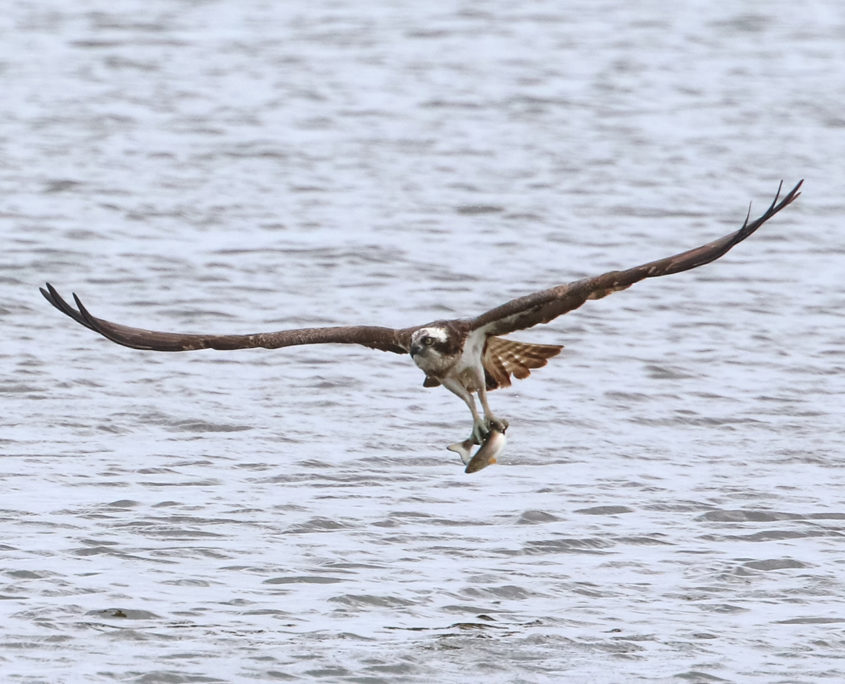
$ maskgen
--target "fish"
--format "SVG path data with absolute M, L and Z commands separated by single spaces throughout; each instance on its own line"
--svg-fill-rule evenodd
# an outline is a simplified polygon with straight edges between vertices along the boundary
M 461 442 L 450 445 L 447 449 L 459 454 L 462 461 L 466 466 L 465 472 L 469 474 L 479 471 L 489 465 L 497 462 L 497 457 L 505 447 L 507 441 L 504 430 L 493 428 L 475 453 L 471 455 L 471 448 L 478 442 L 472 437 Z
M 507 439 L 503 430 L 493 428 L 487 436 L 481 446 L 472 457 L 466 467 L 465 473 L 473 473 L 482 469 L 491 464 L 497 463 L 497 457 L 502 451 L 506 445 Z

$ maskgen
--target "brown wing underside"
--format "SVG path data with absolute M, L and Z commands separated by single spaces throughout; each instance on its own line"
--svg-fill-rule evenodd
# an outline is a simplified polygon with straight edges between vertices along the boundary
M 803 179 L 779 201 L 782 184 L 768 209 L 757 219 L 750 221 L 750 210 L 742 227 L 737 231 L 697 248 L 622 271 L 612 271 L 596 277 L 582 279 L 512 300 L 471 320 L 470 324 L 473 329 L 482 329 L 487 335 L 503 335 L 550 321 L 563 314 L 578 308 L 588 300 L 601 298 L 617 291 L 624 290 L 640 280 L 682 272 L 711 262 L 722 256 L 734 246 L 748 237 L 767 221 L 799 196 Z
M 223 335 L 213 334 L 187 334 L 155 331 L 118 324 L 94 317 L 74 294 L 76 309 L 69 305 L 49 283 L 40 292 L 54 307 L 77 322 L 118 344 L 137 349 L 172 352 L 205 349 L 227 350 L 262 347 L 271 349 L 299 345 L 327 343 L 359 344 L 370 348 L 402 354 L 409 353 L 410 337 L 415 328 L 397 329 L 374 326 L 345 326 L 318 328 L 308 328 L 250 334 Z

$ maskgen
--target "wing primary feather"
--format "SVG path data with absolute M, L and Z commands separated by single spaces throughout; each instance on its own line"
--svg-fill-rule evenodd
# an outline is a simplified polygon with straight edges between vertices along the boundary
M 89 329 L 93 329 L 78 312 L 68 305 L 66 301 L 62 298 L 54 287 L 49 282 L 45 284 L 47 289 L 39 288 L 42 294 L 48 302 L 58 310 Z

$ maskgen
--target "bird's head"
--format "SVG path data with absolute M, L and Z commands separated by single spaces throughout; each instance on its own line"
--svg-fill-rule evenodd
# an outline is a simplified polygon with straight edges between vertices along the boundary
M 411 337 L 410 352 L 415 361 L 425 358 L 439 357 L 449 353 L 452 345 L 448 328 L 436 325 L 429 325 L 415 331 Z
M 459 359 L 464 338 L 451 322 L 436 322 L 422 326 L 411 335 L 410 354 L 415 364 L 431 378 L 438 378 L 451 369 Z

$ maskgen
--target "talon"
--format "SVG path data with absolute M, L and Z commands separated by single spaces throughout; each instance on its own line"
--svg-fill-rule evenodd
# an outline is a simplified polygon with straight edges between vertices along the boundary
M 509 426 L 507 419 L 491 418 L 489 421 L 489 425 L 491 430 L 495 430 L 503 434 L 504 434 Z
M 482 422 L 474 423 L 471 437 L 475 442 L 477 444 L 483 444 L 490 432 L 489 428 Z

